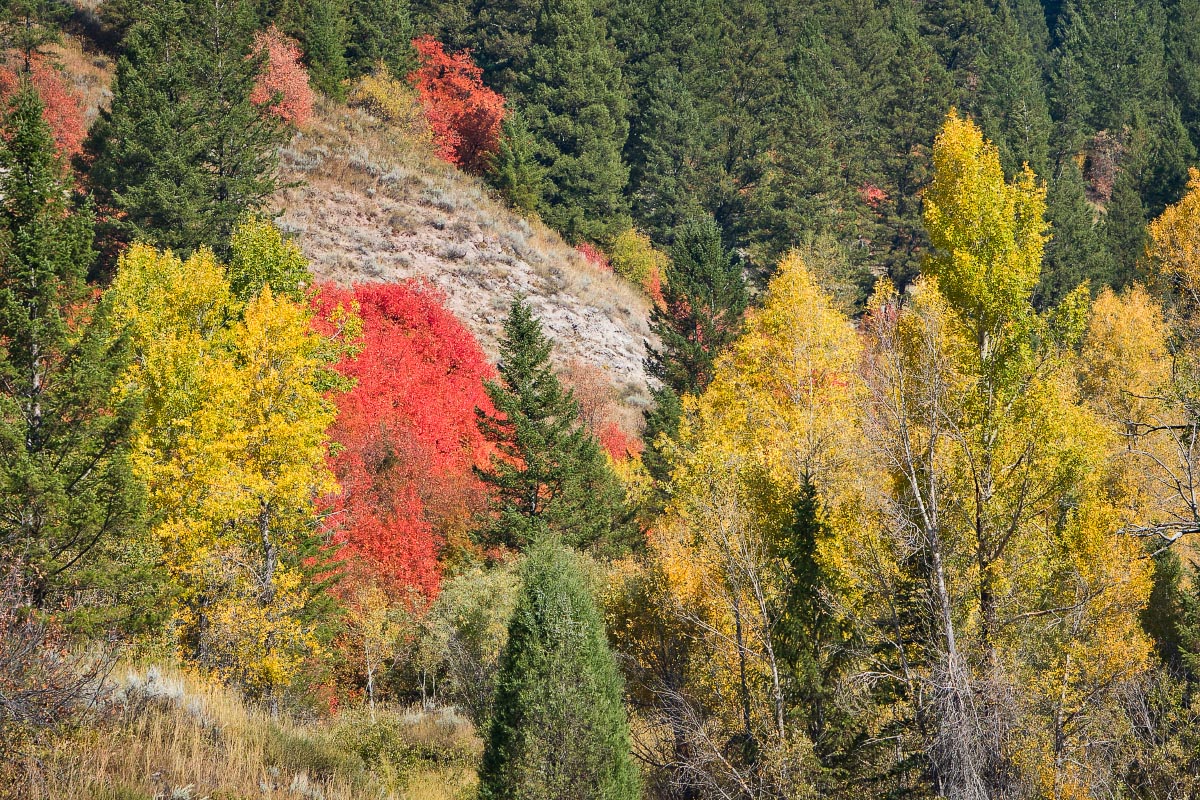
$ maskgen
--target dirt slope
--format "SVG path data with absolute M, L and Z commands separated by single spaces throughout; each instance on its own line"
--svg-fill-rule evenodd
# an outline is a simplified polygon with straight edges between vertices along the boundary
M 515 215 L 489 194 L 484 184 L 438 160 L 422 137 L 385 126 L 363 112 L 321 102 L 316 117 L 283 153 L 284 179 L 293 185 L 278 196 L 281 228 L 297 237 L 318 280 L 343 283 L 424 278 L 444 292 L 449 308 L 468 324 L 492 356 L 507 308 L 516 294 L 525 294 L 555 342 L 557 358 L 562 365 L 577 361 L 604 369 L 628 406 L 638 406 L 646 400 L 646 378 L 643 367 L 649 303 L 638 290 L 615 276 L 594 268 L 549 229 Z

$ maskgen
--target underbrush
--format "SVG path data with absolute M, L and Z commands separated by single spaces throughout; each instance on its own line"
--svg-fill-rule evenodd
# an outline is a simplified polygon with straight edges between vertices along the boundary
M 474 772 L 482 747 L 468 720 L 449 710 L 377 709 L 373 720 L 365 710 L 346 711 L 328 720 L 306 721 L 271 714 L 246 703 L 236 692 L 188 674 L 153 667 L 119 676 L 97 697 L 92 715 L 72 729 L 30 738 L 20 752 L 0 758 L 0 797 L 39 800 L 74 798 L 81 800 L 250 800 L 254 798 L 300 798 L 304 800 L 355 800 L 397 798 L 417 800 L 464 800 L 474 795 Z

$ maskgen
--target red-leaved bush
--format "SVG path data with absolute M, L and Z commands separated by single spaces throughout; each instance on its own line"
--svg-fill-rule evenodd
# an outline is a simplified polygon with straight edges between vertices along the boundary
M 263 107 L 287 123 L 297 126 L 303 126 L 312 116 L 314 99 L 307 72 L 301 62 L 302 54 L 298 44 L 272 25 L 265 31 L 257 33 L 254 40 L 253 57 L 261 57 L 265 53 L 262 73 L 258 76 L 250 96 L 251 102 Z
M 464 537 L 472 516 L 483 508 L 486 492 L 471 467 L 487 463 L 488 446 L 476 427 L 476 407 L 491 410 L 482 382 L 495 374 L 472 334 L 443 306 L 440 294 L 425 283 L 365 284 L 351 290 L 324 286 L 315 300 L 319 316 L 356 302 L 363 322 L 363 348 L 358 357 L 340 364 L 337 370 L 356 382 L 354 388 L 337 398 L 339 415 L 330 433 L 335 446 L 330 463 L 343 489 L 330 518 L 353 575 L 375 580 L 397 600 L 414 590 L 433 598 L 439 585 L 439 551 L 447 538 Z
M 468 49 L 458 53 L 446 53 L 442 44 L 427 34 L 414 40 L 413 45 L 418 55 L 419 67 L 407 77 L 418 91 L 425 114 L 432 130 L 436 149 L 439 156 L 465 170 L 477 174 L 484 172 L 498 149 L 502 124 L 505 114 L 505 100 L 503 96 L 485 86 L 482 81 L 482 70 L 472 62 Z
M 44 105 L 44 118 L 49 125 L 60 154 L 69 158 L 81 152 L 86 134 L 82 96 L 63 73 L 43 57 L 35 56 L 31 64 L 30 79 Z M 0 68 L 0 99 L 6 104 L 15 94 L 20 85 L 20 76 L 16 70 L 6 66 Z
M 575 248 L 578 253 L 590 264 L 594 267 L 606 272 L 612 272 L 613 270 L 611 262 L 608 256 L 599 248 L 593 244 L 585 241 L 578 244 Z

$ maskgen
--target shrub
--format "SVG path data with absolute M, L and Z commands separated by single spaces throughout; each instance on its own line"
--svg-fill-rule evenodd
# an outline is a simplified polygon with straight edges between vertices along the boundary
M 81 153 L 86 135 L 82 96 L 69 82 L 67 77 L 43 57 L 34 56 L 30 78 L 44 105 L 43 116 L 50 128 L 60 154 L 67 159 Z M 0 97 L 6 105 L 16 93 L 21 81 L 17 71 L 3 66 L 0 70 Z
M 381 581 L 394 598 L 404 598 L 411 588 L 431 597 L 436 594 L 439 580 L 438 553 L 447 537 L 465 539 L 465 529 L 484 501 L 483 488 L 471 470 L 485 459 L 485 443 L 475 424 L 475 408 L 490 408 L 482 383 L 493 371 L 471 333 L 442 304 L 441 295 L 423 283 L 396 285 L 365 284 L 348 291 L 325 286 L 315 302 L 324 311 L 357 303 L 363 323 L 363 349 L 358 358 L 341 363 L 338 371 L 355 382 L 354 389 L 337 397 L 339 415 L 330 433 L 338 448 L 331 465 L 343 489 L 338 537 L 350 557 Z
M 408 77 L 417 89 L 433 134 L 438 155 L 470 173 L 484 174 L 499 148 L 501 130 L 505 114 L 504 97 L 483 85 L 482 70 L 472 62 L 468 51 L 452 54 L 445 52 L 442 44 L 427 35 L 414 40 L 413 45 L 417 52 L 420 66 Z
M 429 136 L 429 132 L 418 94 L 413 88 L 394 77 L 384 63 L 380 60 L 372 73 L 362 76 L 351 87 L 348 100 L 350 105 L 361 108 L 382 121 L 392 123 L 405 130 Z
M 613 268 L 608 257 L 600 248 L 593 244 L 585 241 L 578 244 L 575 249 L 589 264 L 598 269 L 605 272 L 612 272 Z
M 662 302 L 662 275 L 666 267 L 667 255 L 654 248 L 648 235 L 633 228 L 628 228 L 616 237 L 612 248 L 611 259 L 613 270 L 619 275 L 641 287 L 648 296 L 661 306 Z
M 285 122 L 297 126 L 302 126 L 308 122 L 313 113 L 313 95 L 307 71 L 301 63 L 302 53 L 297 43 L 272 25 L 266 31 L 256 34 L 252 54 L 254 58 L 264 57 L 263 71 L 256 80 L 250 99 L 254 103 L 265 108 Z

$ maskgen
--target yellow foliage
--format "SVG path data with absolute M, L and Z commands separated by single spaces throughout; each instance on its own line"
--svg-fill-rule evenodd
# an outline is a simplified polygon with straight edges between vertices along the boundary
M 268 692 L 292 679 L 303 657 L 317 648 L 312 623 L 301 621 L 312 592 L 301 561 L 312 554 L 308 544 L 317 529 L 314 500 L 337 489 L 326 463 L 326 432 L 335 411 L 324 392 L 329 360 L 338 354 L 328 341 L 312 331 L 308 308 L 264 286 L 244 307 L 235 299 L 226 272 L 209 251 L 201 250 L 184 261 L 145 245 L 134 245 L 122 256 L 111 291 L 116 314 L 129 330 L 136 354 L 127 376 L 128 390 L 139 393 L 146 409 L 135 431 L 134 467 L 148 486 L 155 532 L 176 587 L 178 631 L 197 659 L 255 692 Z
M 1147 256 L 1154 276 L 1161 284 L 1176 289 L 1188 315 L 1200 310 L 1200 202 L 1200 169 L 1189 168 L 1188 193 L 1177 203 L 1167 207 L 1159 217 L 1150 223 Z

